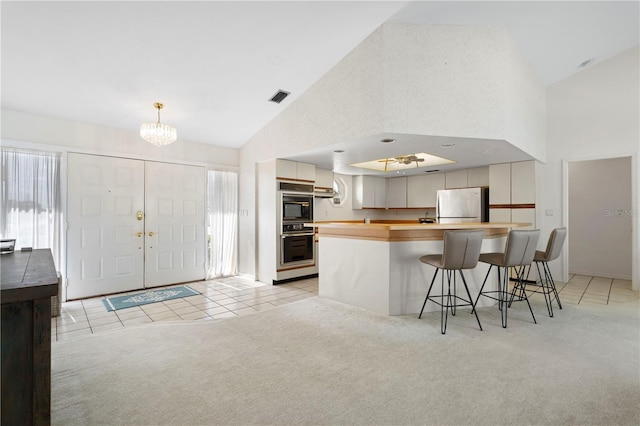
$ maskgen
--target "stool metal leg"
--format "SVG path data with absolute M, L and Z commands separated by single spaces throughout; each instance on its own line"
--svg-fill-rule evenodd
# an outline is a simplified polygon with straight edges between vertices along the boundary
M 448 286 L 446 308 L 444 302 L 445 298 L 444 287 L 444 279 L 445 275 L 444 270 L 441 274 L 441 333 L 444 334 L 446 333 L 446 329 L 447 323 L 449 306 L 451 305 L 451 299 L 450 278 L 449 271 L 447 271 L 447 280 Z
M 432 300 L 435 303 L 440 305 L 441 329 L 441 334 L 446 334 L 449 310 L 450 308 L 452 315 L 455 315 L 457 307 L 457 298 L 466 303 L 461 306 L 469 305 L 473 307 L 472 312 L 475 316 L 481 332 L 483 330 L 478 316 L 475 310 L 475 305 L 472 298 L 465 278 L 461 270 L 460 273 L 467 296 L 468 300 L 457 296 L 455 270 L 441 270 L 437 268 L 432 279 L 419 316 L 421 318 L 428 300 Z M 441 291 L 439 296 L 431 296 L 431 292 L 434 284 L 437 277 L 438 271 L 441 271 Z M 446 293 L 445 290 L 445 274 L 446 276 Z
M 561 303 L 559 297 L 552 275 L 547 262 L 542 262 L 545 275 L 546 278 L 548 283 L 549 283 L 555 297 L 556 301 L 558 304 L 559 309 L 562 309 Z
M 456 316 L 456 305 L 455 300 L 457 299 L 456 282 L 456 278 L 455 271 L 449 270 L 447 270 L 447 276 L 449 283 L 449 295 L 451 300 L 451 277 L 453 274 L 453 303 L 448 303 L 451 307 L 452 316 Z
M 562 309 L 562 307 L 557 290 L 556 285 L 555 287 L 555 282 L 551 274 L 548 264 L 544 261 L 544 267 L 549 275 L 549 281 L 551 282 L 552 288 L 556 298 L 556 301 L 558 304 L 559 309 Z
M 473 303 L 473 307 L 472 312 L 476 313 L 475 312 L 475 308 L 477 304 L 479 299 L 483 294 L 483 290 L 488 278 L 492 268 L 493 268 L 494 265 L 490 265 L 486 275 L 485 276 L 484 280 L 477 297 L 475 302 Z
M 523 280 L 525 279 L 524 274 L 524 268 L 522 268 L 517 274 L 517 279 L 516 283 L 524 289 L 525 284 Z M 528 298 L 525 290 L 524 292 L 523 290 L 522 295 L 527 303 L 528 306 L 533 319 L 535 324 L 537 324 L 537 322 Z
M 504 273 L 502 278 L 501 275 L 501 267 L 498 267 L 498 280 L 499 286 L 498 290 L 499 304 L 499 309 L 501 312 L 501 319 L 502 327 L 505 328 L 507 327 L 508 299 L 509 294 L 508 285 L 508 268 L 504 268 Z
M 421 317 L 429 297 L 431 291 L 439 270 L 439 268 L 436 268 L 436 270 L 434 274 L 430 285 L 421 310 L 419 316 L 419 320 Z
M 472 302 L 472 298 L 469 291 L 468 286 L 464 277 L 462 270 L 460 270 L 460 273 L 465 289 L 470 302 L 471 304 Z M 472 304 L 473 307 L 472 312 L 475 316 L 480 329 L 482 331 L 482 327 L 480 322 L 476 311 L 475 310 L 475 306 Z
M 536 262 L 536 266 L 538 274 L 540 280 L 540 284 L 545 301 L 548 311 L 549 317 L 553 317 L 552 299 L 551 297 L 550 288 L 547 281 L 546 269 L 542 275 L 539 266 L 539 262 Z

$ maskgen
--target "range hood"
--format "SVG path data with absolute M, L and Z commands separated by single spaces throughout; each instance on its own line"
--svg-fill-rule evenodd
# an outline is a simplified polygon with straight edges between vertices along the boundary
M 314 189 L 314 196 L 317 198 L 333 198 L 334 196 L 334 192 L 333 188 L 328 188 L 315 186 Z

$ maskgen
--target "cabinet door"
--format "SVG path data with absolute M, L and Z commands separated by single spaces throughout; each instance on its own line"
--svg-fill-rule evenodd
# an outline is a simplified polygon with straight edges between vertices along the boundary
M 374 187 L 374 208 L 386 208 L 386 179 L 383 178 L 373 177 Z
M 489 186 L 489 167 L 479 167 L 481 168 L 468 169 L 467 179 L 467 183 L 468 187 L 484 187 Z
M 287 160 L 277 159 L 276 162 L 276 178 L 289 179 L 297 179 L 297 166 L 296 162 L 291 161 Z
M 407 208 L 407 177 L 400 177 L 396 178 L 387 179 L 387 194 L 386 199 L 388 208 Z
M 363 176 L 362 183 L 362 208 L 371 208 L 375 207 L 375 185 L 374 178 L 370 176 Z
M 503 164 L 489 165 L 489 173 L 490 187 L 489 196 L 491 205 L 500 204 L 511 204 L 511 163 L 505 163 Z
M 384 178 L 382 178 L 371 176 L 355 176 L 353 179 L 353 187 L 354 197 L 352 206 L 354 209 L 371 208 L 384 208 L 386 205 L 386 183 Z
M 296 179 L 311 182 L 315 182 L 315 165 L 313 164 L 296 162 Z
M 445 188 L 445 174 L 441 173 L 437 174 L 410 176 L 407 180 L 407 207 L 412 208 L 434 208 L 436 204 L 437 191 Z
M 310 182 L 315 182 L 315 164 L 303 163 L 288 160 L 278 159 L 276 161 L 276 179 L 285 179 L 300 180 Z
M 535 203 L 535 162 L 533 161 L 511 163 L 511 200 L 512 204 L 531 204 Z
M 489 221 L 492 222 L 498 222 L 511 223 L 511 216 L 512 208 L 490 208 Z
M 468 186 L 468 175 L 467 170 L 457 170 L 459 171 L 447 172 L 445 174 L 445 185 L 446 189 L 450 189 L 465 188 Z

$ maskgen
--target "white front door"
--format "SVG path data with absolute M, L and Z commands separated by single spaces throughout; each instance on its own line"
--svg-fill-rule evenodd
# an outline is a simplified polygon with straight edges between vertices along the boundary
M 145 198 L 146 213 L 145 286 L 150 287 L 205 279 L 206 255 L 205 228 L 205 169 L 201 167 L 155 162 L 147 162 L 145 170 L 146 191 Z
M 67 299 L 74 299 L 143 288 L 144 260 L 144 220 L 138 213 L 144 211 L 144 162 L 137 160 L 70 153 L 68 157 L 68 199 L 67 276 L 68 280 Z

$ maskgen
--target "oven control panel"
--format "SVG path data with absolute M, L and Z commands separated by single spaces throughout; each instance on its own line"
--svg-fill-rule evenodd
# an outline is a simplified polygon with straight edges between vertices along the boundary
M 282 232 L 283 234 L 292 233 L 300 233 L 313 232 L 313 228 L 311 227 L 305 227 L 303 223 L 296 223 L 292 224 L 283 224 L 282 228 Z

